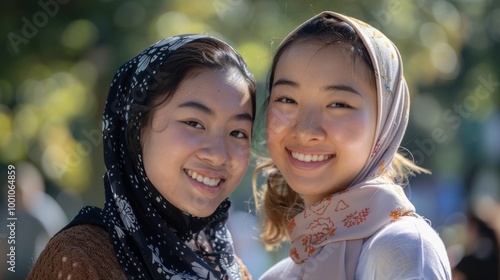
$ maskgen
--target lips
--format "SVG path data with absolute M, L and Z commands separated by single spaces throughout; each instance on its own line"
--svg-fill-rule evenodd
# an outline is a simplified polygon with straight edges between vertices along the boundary
M 220 177 L 210 177 L 203 175 L 191 170 L 185 170 L 185 171 L 189 177 L 190 176 L 193 179 L 210 187 L 215 187 L 219 185 L 221 181 L 224 181 L 224 178 Z

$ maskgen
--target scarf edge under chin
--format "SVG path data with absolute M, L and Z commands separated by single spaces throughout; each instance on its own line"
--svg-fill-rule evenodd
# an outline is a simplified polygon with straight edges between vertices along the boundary
M 416 216 L 415 208 L 407 198 L 402 187 L 398 185 L 386 184 L 388 185 L 367 185 L 351 188 L 329 196 L 323 200 L 307 208 L 290 220 L 288 228 L 291 243 L 290 256 L 294 262 L 298 264 L 303 263 L 319 248 L 327 244 L 341 241 L 364 240 L 386 225 L 399 219 L 404 216 Z

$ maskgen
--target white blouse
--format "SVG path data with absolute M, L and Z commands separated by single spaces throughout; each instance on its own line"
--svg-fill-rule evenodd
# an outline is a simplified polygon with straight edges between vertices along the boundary
M 412 217 L 402 217 L 396 222 L 388 224 L 366 240 L 363 244 L 355 275 L 355 280 L 401 280 L 412 279 L 444 280 L 451 279 L 451 269 L 445 246 L 436 232 L 425 220 Z M 329 279 L 326 275 L 321 275 L 307 274 L 302 273 L 304 269 L 308 270 L 319 264 L 325 265 L 325 257 L 319 254 L 310 256 L 308 261 L 300 265 L 296 264 L 288 257 L 276 264 L 259 278 L 263 280 L 274 279 L 298 279 L 298 275 L 307 275 L 309 279 Z M 314 259 L 320 255 L 321 260 Z M 335 245 L 330 244 L 325 247 Z M 328 264 L 334 266 L 337 264 Z

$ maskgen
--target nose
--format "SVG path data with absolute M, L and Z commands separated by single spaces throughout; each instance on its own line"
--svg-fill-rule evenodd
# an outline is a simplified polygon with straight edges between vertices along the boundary
M 303 143 L 307 143 L 311 141 L 319 141 L 325 139 L 326 133 L 323 127 L 322 118 L 322 114 L 317 109 L 311 108 L 302 110 L 297 116 L 295 123 L 292 129 L 292 137 L 296 138 Z
M 229 158 L 229 154 L 227 145 L 226 140 L 222 135 L 213 135 L 209 139 L 205 139 L 203 147 L 198 151 L 198 157 L 204 161 L 209 163 L 214 166 L 220 166 L 224 165 Z

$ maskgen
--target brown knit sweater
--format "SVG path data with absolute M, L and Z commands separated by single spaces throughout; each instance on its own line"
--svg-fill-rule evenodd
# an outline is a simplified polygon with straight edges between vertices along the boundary
M 78 225 L 65 230 L 53 238 L 42 252 L 35 263 L 28 277 L 28 280 L 49 279 L 69 279 L 73 280 L 102 279 L 110 280 L 115 279 L 127 279 L 118 263 L 109 235 L 106 230 L 100 227 L 91 225 Z M 251 277 L 246 268 L 238 258 L 237 259 L 243 272 L 243 279 L 251 280 Z

